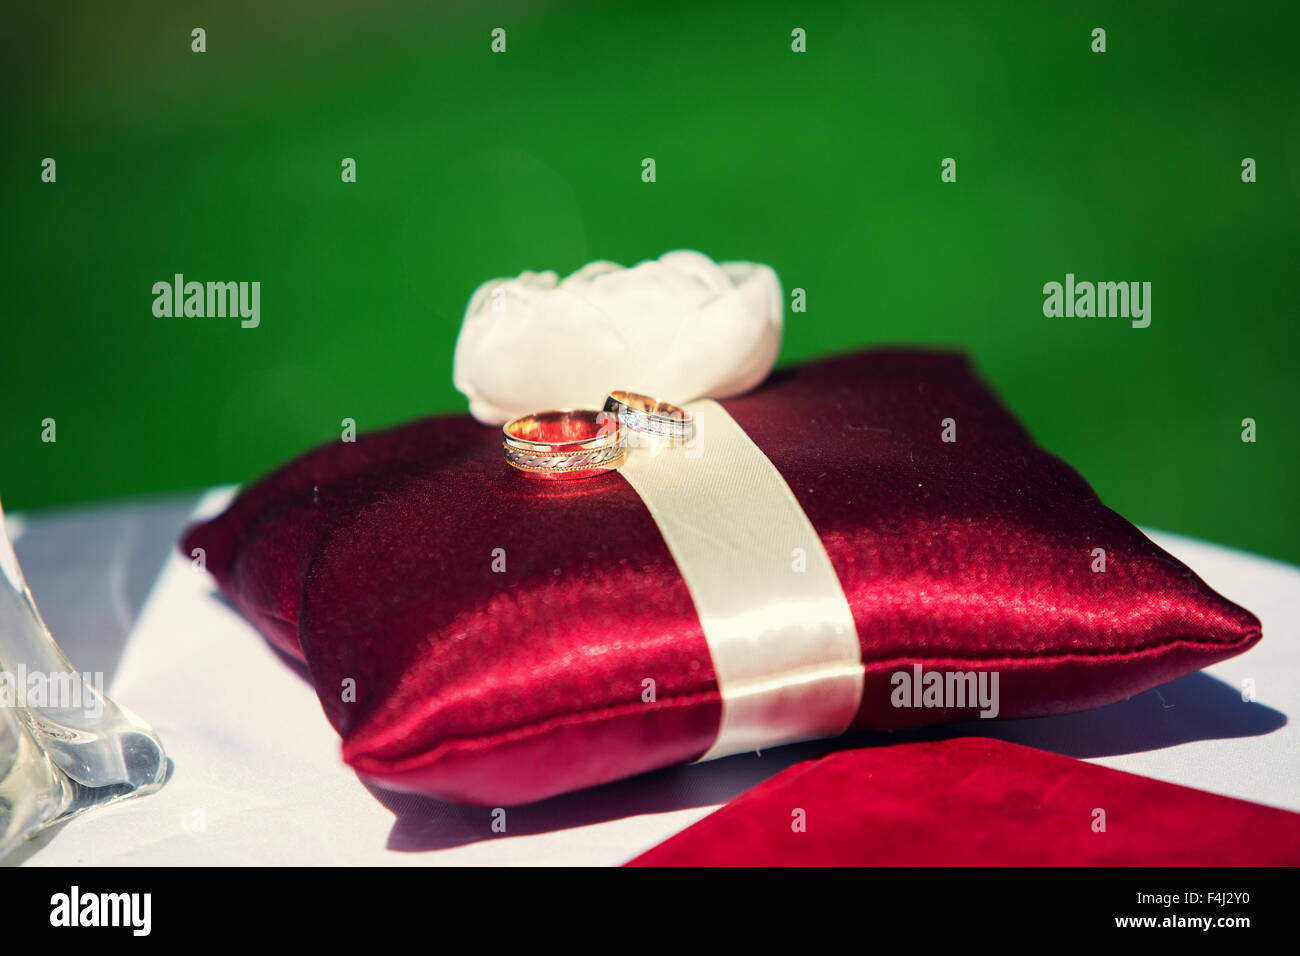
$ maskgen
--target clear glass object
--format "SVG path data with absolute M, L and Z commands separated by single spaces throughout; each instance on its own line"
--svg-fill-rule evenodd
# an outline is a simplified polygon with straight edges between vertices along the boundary
M 60 650 L 41 617 L 24 578 L 5 525 L 3 508 L 0 504 L 0 859 L 47 827 L 98 806 L 157 790 L 163 784 L 168 766 L 162 744 L 150 726 L 108 698 L 92 676 L 77 672 Z

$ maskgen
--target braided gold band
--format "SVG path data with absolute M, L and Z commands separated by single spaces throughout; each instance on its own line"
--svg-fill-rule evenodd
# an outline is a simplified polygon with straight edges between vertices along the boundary
M 570 480 L 595 476 L 619 467 L 626 459 L 625 433 L 614 417 L 595 410 L 581 409 L 563 409 L 520 416 L 503 426 L 503 451 L 507 464 L 523 477 Z

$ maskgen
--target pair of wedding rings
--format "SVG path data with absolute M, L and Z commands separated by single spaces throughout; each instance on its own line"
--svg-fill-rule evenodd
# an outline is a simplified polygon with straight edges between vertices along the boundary
M 506 462 L 521 475 L 530 478 L 568 480 L 592 477 L 616 469 L 625 462 L 632 443 L 630 435 L 672 445 L 684 444 L 695 436 L 694 417 L 678 406 L 629 391 L 614 391 L 607 396 L 602 409 L 564 409 L 534 413 L 512 419 L 503 426 L 503 449 Z

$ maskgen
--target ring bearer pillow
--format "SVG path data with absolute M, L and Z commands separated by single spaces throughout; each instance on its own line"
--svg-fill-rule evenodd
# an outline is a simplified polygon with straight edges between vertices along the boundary
M 1074 469 L 1040 448 L 958 353 L 897 350 L 864 351 L 767 373 L 778 349 L 781 289 L 771 269 L 678 252 L 624 271 L 598 262 L 560 283 L 548 272 L 478 287 L 456 350 L 456 381 L 483 422 L 569 405 L 595 408 L 612 389 L 627 389 L 685 405 L 699 424 L 693 448 L 634 449 L 620 469 L 579 481 L 531 482 L 506 467 L 501 432 L 464 415 L 434 417 L 320 447 L 248 487 L 223 514 L 188 531 L 182 548 L 202 547 L 217 585 L 273 643 L 305 662 L 348 765 L 382 785 L 492 806 L 530 801 L 666 766 L 860 728 L 898 728 L 977 718 L 1020 718 L 1063 713 L 1112 703 L 1247 649 L 1261 637 L 1255 615 L 1225 599 L 1100 500 Z

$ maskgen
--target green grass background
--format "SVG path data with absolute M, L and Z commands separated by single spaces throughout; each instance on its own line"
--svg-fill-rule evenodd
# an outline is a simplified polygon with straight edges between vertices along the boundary
M 11 510 L 248 480 L 317 442 L 337 438 L 344 416 L 369 429 L 465 405 L 450 383 L 452 347 L 467 296 L 482 279 L 532 269 L 572 270 L 593 257 L 630 263 L 681 247 L 773 264 L 787 288 L 807 289 L 808 312 L 788 315 L 782 364 L 877 343 L 910 343 L 962 347 L 1045 447 L 1077 466 L 1110 505 L 1133 520 L 1300 562 L 1295 481 L 1300 213 L 1300 8 L 1295 3 L 1215 5 L 1192 3 L 618 3 L 472 4 L 160 2 L 46 3 L 8 7 L 1 36 L 5 311 L 0 417 L 0 492 Z M 1141 331 L 1118 319 L 1045 319 L 1040 288 L 1070 271 L 1082 279 L 1152 281 L 1153 324 Z M 154 318 L 151 285 L 177 272 L 198 280 L 261 280 L 262 327 L 243 331 L 236 320 Z M 507 29 L 508 53 L 490 53 L 490 30 Z M 357 159 L 358 183 L 340 182 L 341 158 Z M 957 159 L 958 182 L 940 183 L 940 160 Z M 43 157 L 57 159 L 57 184 L 39 181 Z M 1244 156 L 1258 160 L 1258 183 L 1240 182 Z M 207 53 L 189 51 L 194 26 L 207 29 Z M 793 27 L 807 30 L 808 53 L 790 52 Z M 1092 54 L 1090 31 L 1107 29 L 1108 52 Z M 1241 442 L 1241 419 L 1258 421 L 1258 443 Z M 656 158 L 658 182 L 641 182 L 641 159 Z M 57 444 L 40 441 L 43 418 L 57 419 Z

